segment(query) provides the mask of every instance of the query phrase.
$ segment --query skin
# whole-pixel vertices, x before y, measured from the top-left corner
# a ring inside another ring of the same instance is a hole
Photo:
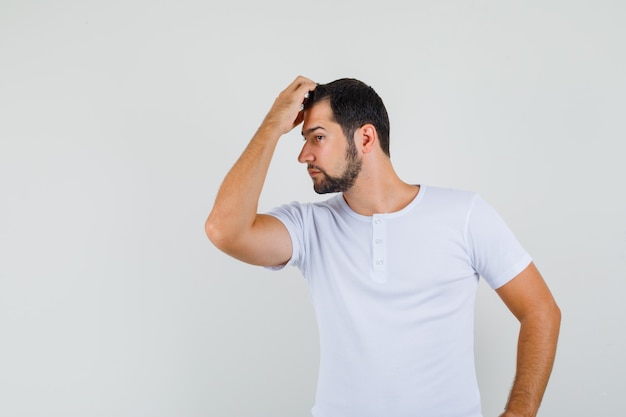
[[[313,180],[314,191],[321,194],[348,191],[354,184],[362,168],[362,161],[353,142],[348,142],[338,124],[329,121],[333,120],[332,111],[327,102],[322,102],[308,111],[305,117],[302,133],[305,143],[298,158],[299,162],[306,164],[309,174]],[[332,156],[339,155],[342,144],[346,144],[343,159]],[[327,161],[332,157],[332,162]]]
[[[299,76],[279,94],[257,131],[240,157],[225,177],[205,226],[207,236],[222,251],[242,261],[255,265],[272,266],[283,265],[291,258],[292,248],[290,237],[284,225],[274,217],[257,213],[258,202],[274,151],[280,137],[302,123],[302,133],[305,141],[297,160],[306,165],[316,192],[342,191],[344,199],[355,212],[365,215],[398,211],[410,203],[419,191],[419,187],[404,182],[397,175],[388,156],[380,148],[375,127],[370,124],[362,125],[355,133],[350,146],[341,128],[335,121],[327,100],[317,103],[305,112],[300,110],[306,93],[315,89],[316,83],[307,78]],[[560,311],[538,269],[532,264],[496,292],[520,323],[516,376],[502,417],[536,417],[553,366],[561,318]]]
[[[541,275],[532,262],[527,268],[506,284],[496,290],[497,293],[509,309],[520,322],[520,330],[518,340],[516,375],[505,410],[501,417],[532,417],[536,416],[551,373],[555,357],[561,319],[561,312]]]

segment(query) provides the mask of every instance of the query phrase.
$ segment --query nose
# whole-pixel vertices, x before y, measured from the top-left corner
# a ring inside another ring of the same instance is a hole
[[[299,155],[298,156],[298,161],[301,163],[310,163],[314,160],[314,156],[310,149],[308,142],[306,140]]]

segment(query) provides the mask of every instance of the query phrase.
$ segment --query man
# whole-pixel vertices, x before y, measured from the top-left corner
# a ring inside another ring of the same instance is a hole
[[[473,358],[473,320],[474,298],[479,276],[483,276],[520,322],[516,377],[502,417],[535,416],[548,381],[554,359],[560,322],[560,311],[535,265],[496,212],[475,193],[405,183],[395,172],[389,157],[389,121],[383,102],[372,88],[355,79],[343,79],[320,85],[298,76],[279,96],[238,161],[225,177],[206,225],[207,236],[220,250],[242,261],[275,269],[288,265],[298,266],[307,281],[319,327],[320,345],[320,365],[317,394],[312,413],[316,417],[481,417],[480,403]],[[291,203],[264,214],[257,213],[257,204],[274,150],[280,137],[301,123],[305,142],[298,160],[307,165],[316,193],[339,193],[324,202],[312,204]]]

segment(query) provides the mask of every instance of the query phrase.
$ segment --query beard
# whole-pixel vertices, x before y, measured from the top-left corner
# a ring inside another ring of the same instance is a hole
[[[362,168],[362,162],[358,157],[356,147],[351,142],[346,154],[346,165],[342,174],[338,176],[331,176],[321,168],[316,166],[310,166],[320,171],[323,177],[322,179],[314,183],[314,189],[316,193],[321,194],[341,192],[346,192],[352,187]]]

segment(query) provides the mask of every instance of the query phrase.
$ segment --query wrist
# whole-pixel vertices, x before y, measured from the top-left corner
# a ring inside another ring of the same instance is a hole
[[[268,117],[266,117],[261,124],[258,129],[258,131],[264,134],[268,134],[274,136],[280,136],[283,134],[282,127],[278,121]]]
[[[294,128],[293,121],[288,122],[280,118],[280,115],[277,115],[270,112],[266,116],[260,126],[259,131],[264,133],[264,134],[279,138],[284,134],[288,133],[288,132]]]

